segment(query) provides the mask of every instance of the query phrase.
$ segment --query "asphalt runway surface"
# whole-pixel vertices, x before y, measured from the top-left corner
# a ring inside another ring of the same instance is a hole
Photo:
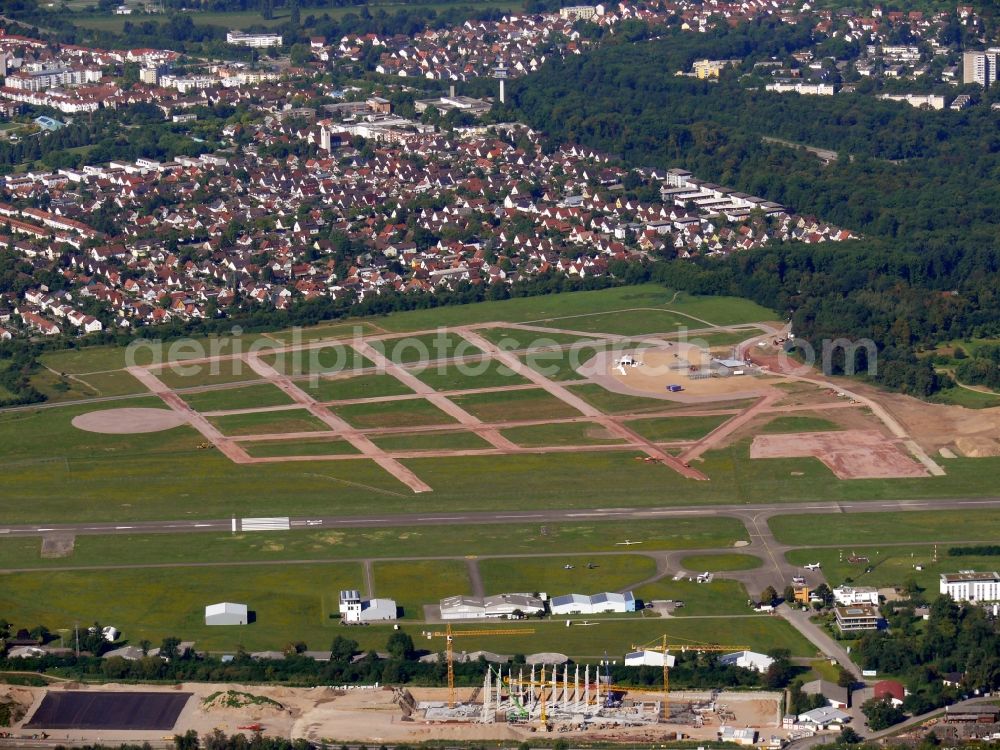
[[[179,715],[192,695],[188,693],[70,691],[48,693],[25,728],[55,729],[134,730],[168,731],[173,729]]]

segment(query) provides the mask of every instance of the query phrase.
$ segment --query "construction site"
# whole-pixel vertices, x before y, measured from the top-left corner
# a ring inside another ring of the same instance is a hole
[[[406,720],[434,724],[505,724],[531,732],[596,732],[625,729],[656,729],[659,737],[692,738],[710,738],[727,727],[780,728],[780,695],[768,693],[736,694],[717,691],[669,692],[658,689],[614,685],[598,666],[562,664],[549,667],[530,665],[487,665],[482,685],[462,701],[420,700],[406,690],[397,690],[395,700],[402,710]]]

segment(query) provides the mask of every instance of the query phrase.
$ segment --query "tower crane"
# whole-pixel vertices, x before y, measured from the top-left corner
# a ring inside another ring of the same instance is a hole
[[[748,650],[748,646],[738,645],[734,646],[728,645],[711,644],[680,638],[676,639],[685,642],[677,644],[668,643],[668,637],[665,633],[660,638],[645,645],[632,645],[633,650],[655,651],[663,654],[663,717],[666,722],[670,720],[669,677],[670,658],[668,652],[672,649],[677,650],[683,653],[688,651],[701,652],[723,652]]]
[[[491,629],[477,630],[453,630],[450,622],[444,631],[426,631],[422,634],[428,639],[442,636],[446,641],[446,650],[448,685],[449,693],[448,702],[449,708],[453,708],[455,704],[454,695],[454,638],[461,637],[493,636],[529,635],[535,633],[534,629],[530,628]]]

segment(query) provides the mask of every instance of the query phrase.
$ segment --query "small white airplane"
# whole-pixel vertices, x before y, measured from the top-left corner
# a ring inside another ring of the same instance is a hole
[[[575,566],[571,564],[567,564],[563,566],[565,570],[570,570],[574,569]]]
[[[817,562],[818,563],[806,564],[803,567],[807,570],[817,570],[821,569],[821,563]]]
[[[628,539],[624,541],[616,543],[616,545],[621,546],[628,546],[641,544],[644,542],[638,541],[632,541]]]

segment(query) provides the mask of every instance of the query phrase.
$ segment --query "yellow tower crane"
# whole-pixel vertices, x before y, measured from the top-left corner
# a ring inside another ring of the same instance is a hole
[[[534,629],[528,628],[493,629],[475,630],[453,630],[450,622],[444,631],[425,631],[424,634],[426,638],[443,637],[446,641],[446,655],[449,696],[448,701],[449,708],[453,708],[455,703],[454,696],[454,648],[453,644],[454,638],[463,637],[494,636],[529,635],[535,633]]]
[[[680,638],[676,639],[685,642],[677,644],[668,643],[668,637],[665,633],[661,638],[644,645],[632,645],[633,651],[645,650],[658,652],[663,654],[663,719],[669,722],[670,714],[669,683],[669,651],[673,649],[683,653],[688,651],[701,652],[724,652],[748,650],[749,647],[742,645],[727,645],[711,644]]]

